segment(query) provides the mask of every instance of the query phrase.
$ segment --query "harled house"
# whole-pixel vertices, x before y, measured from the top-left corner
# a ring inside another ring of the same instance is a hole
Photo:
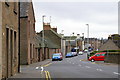
[[[18,72],[18,35],[19,31],[18,33],[19,22],[18,15],[19,17],[18,6],[18,2],[0,2],[0,79],[5,79],[10,77],[14,75]]]
[[[34,59],[35,55],[34,56],[35,48],[35,18],[33,4],[32,2],[20,2],[20,63],[23,64],[30,64],[34,63],[35,59],[34,61],[35,57]]]

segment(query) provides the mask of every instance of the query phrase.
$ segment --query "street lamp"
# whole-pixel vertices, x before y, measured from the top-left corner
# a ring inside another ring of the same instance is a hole
[[[70,51],[71,49],[71,37],[74,36],[74,31],[71,35],[70,33]]]
[[[44,15],[43,14],[42,19],[43,29],[42,34],[43,40],[42,38],[43,48],[43,55],[44,53],[44,46],[45,48],[44,39],[44,17],[47,17]]]
[[[85,24],[88,26],[87,33],[87,39],[88,37],[87,41],[88,46],[89,48],[89,24]]]

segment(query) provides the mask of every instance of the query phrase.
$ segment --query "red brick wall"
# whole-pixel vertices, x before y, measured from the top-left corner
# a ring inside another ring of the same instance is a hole
[[[44,23],[44,28],[42,29],[46,30],[50,30],[51,28],[50,24],[48,23]]]

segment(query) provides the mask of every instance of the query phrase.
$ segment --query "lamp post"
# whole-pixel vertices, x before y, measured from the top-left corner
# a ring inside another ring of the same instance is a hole
[[[74,32],[71,34],[70,35],[70,51],[71,49],[71,39],[72,35],[71,37],[72,34],[74,37]]]
[[[87,31],[87,42],[89,48],[89,24],[85,24],[88,26]]]
[[[45,48],[44,39],[44,17],[47,17],[44,15],[43,14],[42,19],[43,29],[42,34],[43,40],[42,38],[43,48],[43,55],[44,53],[44,46]]]

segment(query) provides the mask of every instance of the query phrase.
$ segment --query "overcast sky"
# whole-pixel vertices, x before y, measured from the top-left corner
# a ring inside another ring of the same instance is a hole
[[[75,35],[78,34],[82,35],[82,33],[84,33],[86,38],[87,36],[87,28],[86,24],[89,24],[90,31],[89,36],[93,38],[93,37],[100,38],[106,38],[109,36],[107,35],[118,33],[118,2],[93,2],[95,1],[89,2],[91,1],[87,2],[56,2],[52,1],[54,2],[35,2],[33,3],[34,7],[35,14],[36,20],[36,32],[40,32],[43,28],[42,27],[42,16],[45,15],[46,15],[45,20],[45,22],[50,22],[50,15],[51,17],[51,23],[52,27],[56,27],[57,25],[58,33],[61,33],[62,29],[63,30],[65,31],[63,33],[68,36],[70,36],[74,31]]]

